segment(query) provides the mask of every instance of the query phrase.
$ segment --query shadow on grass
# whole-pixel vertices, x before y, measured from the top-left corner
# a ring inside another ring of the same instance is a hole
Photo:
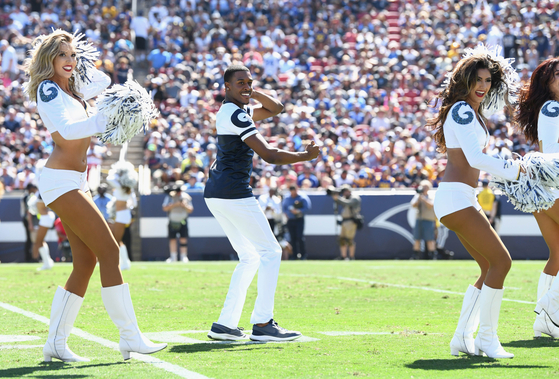
[[[559,347],[559,340],[555,339],[551,337],[547,337],[543,337],[525,340],[511,341],[507,343],[502,343],[503,348],[504,347],[530,348],[554,347]]]
[[[469,369],[480,368],[478,367],[489,368],[525,369],[550,368],[553,366],[537,365],[517,365],[511,364],[514,360],[505,359],[499,360],[485,357],[475,356],[467,356],[465,355],[461,358],[439,359],[425,359],[417,360],[412,363],[404,365],[407,367],[413,369],[444,371]]]
[[[112,366],[114,365],[127,364],[124,362],[97,364],[79,364],[73,363],[73,364],[62,362],[42,362],[36,366],[26,367],[21,367],[6,369],[0,369],[0,378],[19,378],[33,373],[35,378],[42,378],[41,373],[47,374],[49,371],[49,378],[52,377],[50,371],[62,371],[57,373],[56,374],[56,378],[82,378],[89,377],[92,375],[80,374],[75,374],[76,370],[88,368]],[[64,374],[63,370],[72,370],[72,373]]]
[[[211,343],[198,343],[172,346],[170,351],[174,353],[189,353],[206,352],[215,350],[228,351],[250,351],[255,349],[259,345],[267,345],[264,347],[258,347],[260,348],[280,350],[284,348],[283,343],[271,343],[267,344],[263,342],[238,342],[234,343],[222,341],[216,341]]]

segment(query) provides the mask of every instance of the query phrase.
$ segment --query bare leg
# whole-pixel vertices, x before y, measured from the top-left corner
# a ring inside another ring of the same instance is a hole
[[[41,226],[38,226],[36,233],[35,239],[32,250],[32,257],[36,260],[39,256],[39,248],[43,246],[44,242],[44,239],[49,229],[45,227]]]
[[[170,252],[177,252],[177,239],[175,238],[171,239],[169,239],[169,246]]]
[[[557,202],[550,209],[540,212],[534,213],[534,215],[541,231],[543,237],[549,249],[549,258],[543,271],[546,275],[556,276],[559,270],[559,202]]]
[[[468,250],[477,261],[476,257],[470,251],[475,251],[489,263],[485,279],[485,284],[490,287],[496,289],[502,289],[504,281],[511,267],[511,258],[509,253],[497,234],[490,225],[486,217],[472,207],[467,208],[443,217],[440,221],[451,230],[455,231],[462,241],[465,241],[471,249]]]
[[[122,237],[123,237],[126,226],[125,224],[115,222],[110,224],[109,225],[109,229],[110,228],[113,235],[118,244],[122,241]]]
[[[73,190],[63,195],[48,206],[59,215],[64,224],[71,245],[74,258],[74,268],[84,266],[85,274],[91,269],[91,263],[94,261],[88,250],[96,256],[100,265],[101,282],[103,287],[110,287],[123,284],[122,274],[119,268],[119,247],[106,222],[89,195],[79,190]],[[84,295],[91,274],[80,277],[80,272],[73,272],[67,284],[72,288],[65,288],[79,296]]]
[[[187,256],[187,238],[180,237],[180,252],[181,256]],[[176,244],[176,239],[175,242]]]
[[[481,289],[486,277],[489,266],[489,262],[480,254],[472,247],[468,243],[468,242],[459,235],[457,235],[459,239],[468,252],[474,259],[480,267],[481,272],[480,275],[474,284],[477,289]]]
[[[355,254],[356,246],[354,241],[349,247],[349,256],[352,260],[353,259],[355,258]]]
[[[347,252],[348,248],[347,245],[341,245],[340,247],[340,251],[341,257],[345,259],[347,256]]]

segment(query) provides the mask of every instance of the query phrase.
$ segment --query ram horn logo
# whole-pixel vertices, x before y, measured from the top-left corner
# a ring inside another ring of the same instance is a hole
[[[371,221],[369,222],[368,226],[371,227],[381,228],[389,230],[401,235],[405,238],[412,244],[414,243],[414,239],[412,234],[407,230],[401,226],[395,223],[388,221],[389,218],[403,211],[407,211],[410,207],[410,203],[405,203],[394,207],[382,213]]]

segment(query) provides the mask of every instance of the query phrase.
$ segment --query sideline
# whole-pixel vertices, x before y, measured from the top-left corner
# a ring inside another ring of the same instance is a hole
[[[208,377],[167,362],[151,356],[135,353],[131,353],[132,358],[148,363],[185,379],[209,379]],[[78,328],[73,327],[72,333],[84,339],[100,344],[105,347],[107,347],[120,352],[118,343],[93,335]],[[6,303],[0,302],[0,307],[1,307],[12,312],[20,314],[45,324],[49,326],[49,319],[47,318],[19,308]]]

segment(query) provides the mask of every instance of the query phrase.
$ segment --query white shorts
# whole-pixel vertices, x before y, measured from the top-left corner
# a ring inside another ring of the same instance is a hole
[[[126,210],[121,210],[116,212],[115,221],[115,223],[119,223],[127,225],[131,223],[132,218],[131,211],[130,209],[124,209]]]
[[[477,199],[476,193],[476,189],[466,184],[458,182],[442,182],[436,191],[434,203],[434,211],[436,216],[439,220],[445,216],[469,207],[474,207],[478,212],[482,209]]]
[[[45,205],[47,206],[66,193],[76,189],[82,190],[84,193],[89,191],[87,180],[87,171],[81,172],[71,170],[53,169],[44,167],[41,172],[38,184],[40,193]]]

